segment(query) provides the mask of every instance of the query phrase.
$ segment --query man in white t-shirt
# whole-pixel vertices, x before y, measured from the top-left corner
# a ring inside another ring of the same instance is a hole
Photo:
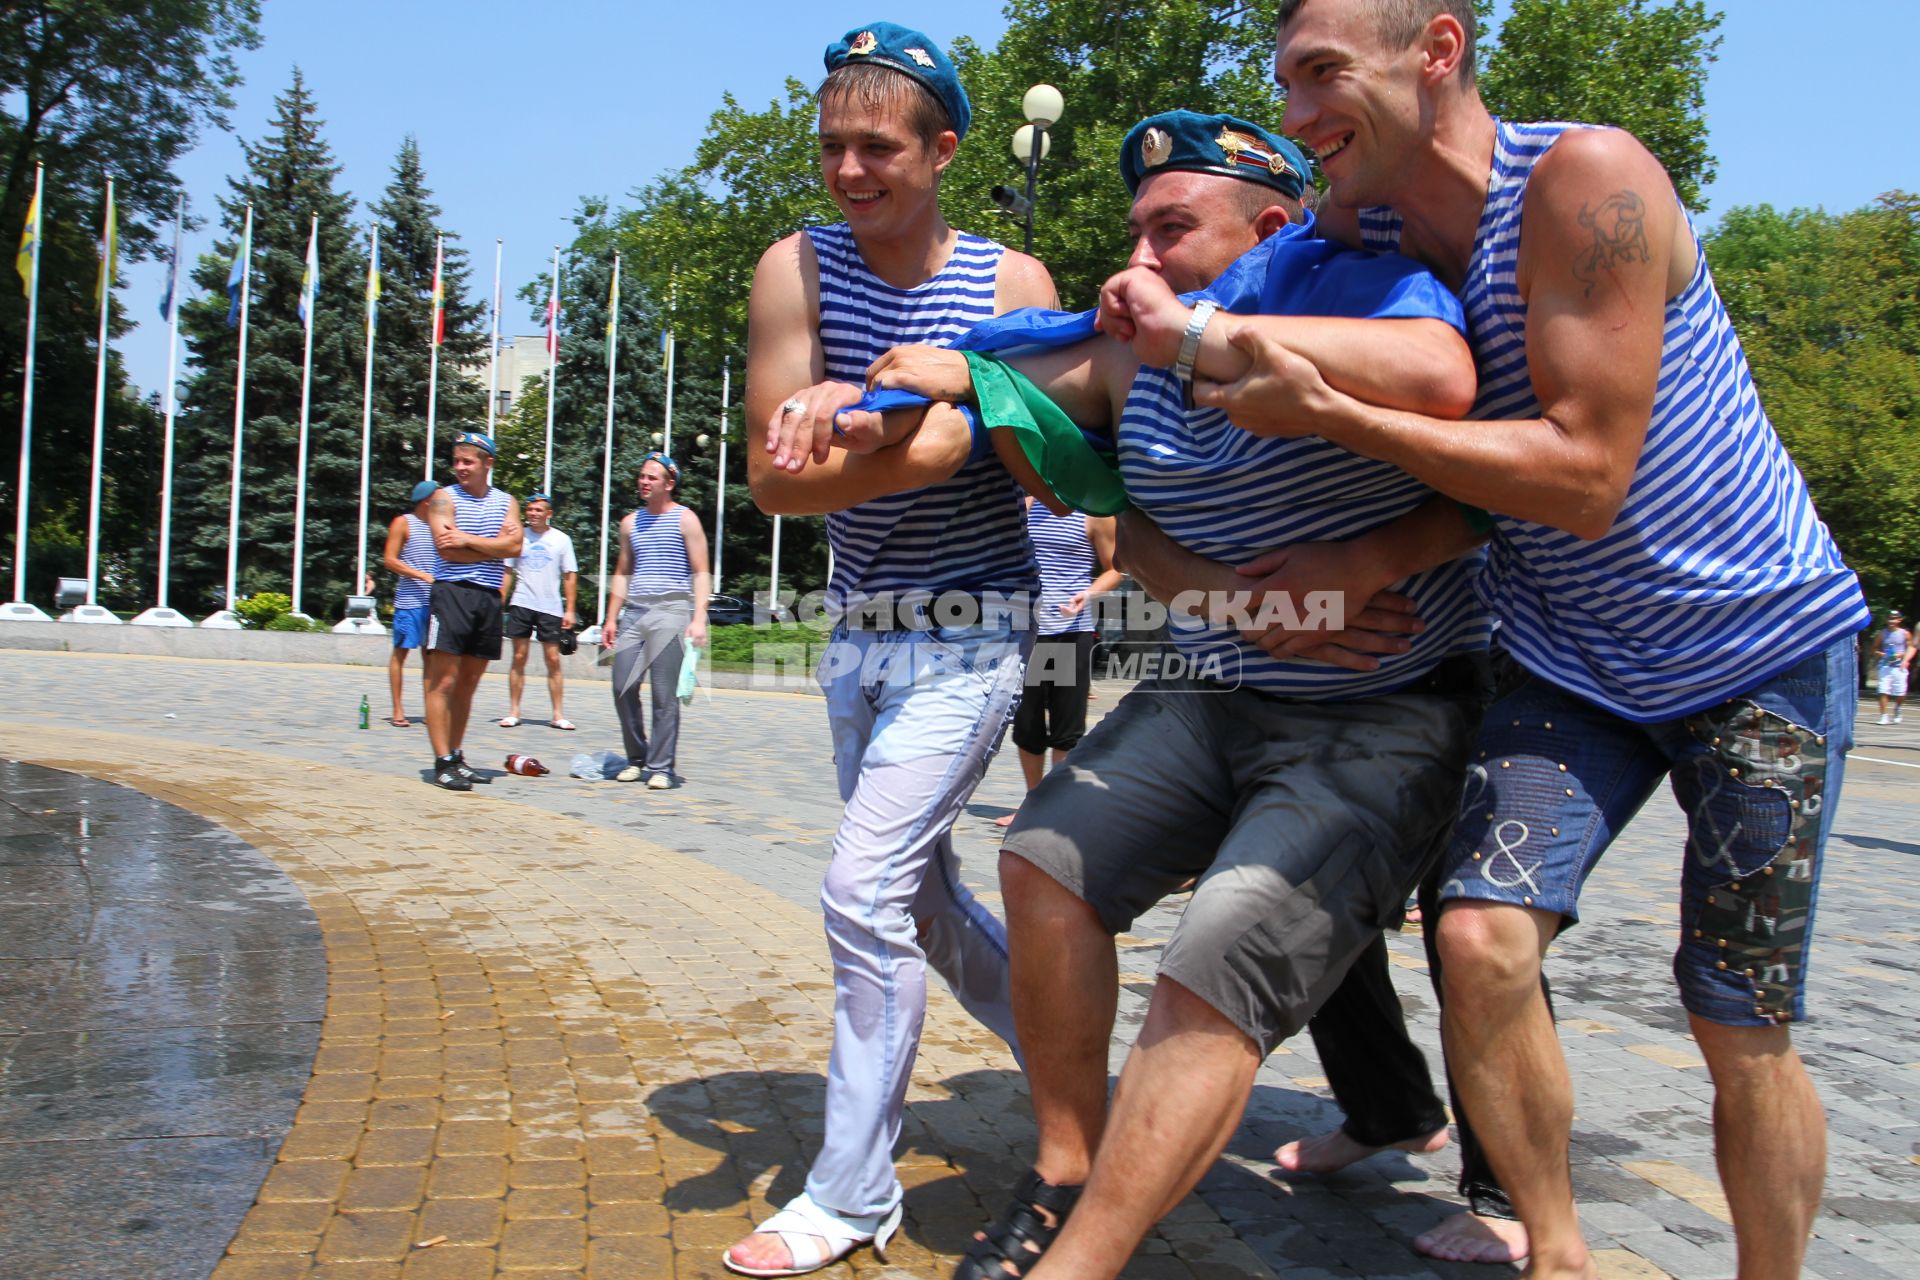
[[[526,502],[527,529],[521,554],[504,561],[508,572],[501,591],[508,605],[503,634],[514,643],[509,678],[510,710],[498,723],[503,728],[521,724],[520,712],[530,640],[537,635],[544,653],[552,711],[551,727],[570,731],[577,727],[563,715],[562,636],[576,625],[577,561],[570,536],[551,526],[553,503],[547,494],[533,494]]]

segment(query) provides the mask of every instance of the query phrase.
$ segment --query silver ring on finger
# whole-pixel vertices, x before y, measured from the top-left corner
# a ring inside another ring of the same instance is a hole
[[[780,406],[782,416],[804,412],[805,404],[797,398],[790,398]]]

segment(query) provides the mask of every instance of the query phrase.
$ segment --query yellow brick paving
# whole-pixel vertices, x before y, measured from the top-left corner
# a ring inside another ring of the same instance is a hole
[[[825,1069],[833,989],[817,918],[771,893],[637,836],[565,824],[496,795],[455,796],[333,765],[268,763],[249,752],[175,744],[157,756],[149,739],[111,733],[0,725],[0,754],[124,784],[222,824],[275,860],[304,891],[325,934],[329,992],[319,1051],[297,1118],[214,1280],[524,1277],[703,1277],[723,1275],[718,1253],[796,1188],[818,1127],[818,1081]],[[921,1142],[901,1158],[911,1213],[884,1266],[866,1249],[821,1276],[944,1276],[1012,1172],[1005,1164],[976,1173]],[[910,1103],[938,1103],[954,1078],[1005,1078],[1017,1069],[1008,1052],[935,989]],[[1144,1255],[1130,1276],[1270,1275],[1246,1252],[1200,1234],[1189,1253]],[[543,829],[540,851],[523,853],[530,823]],[[393,831],[416,832],[411,849],[393,848]]]

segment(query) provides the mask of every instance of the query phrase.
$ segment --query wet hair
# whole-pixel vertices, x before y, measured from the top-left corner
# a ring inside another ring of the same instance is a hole
[[[1475,78],[1475,53],[1477,38],[1477,23],[1472,0],[1369,0],[1368,7],[1372,15],[1376,33],[1384,45],[1393,49],[1405,49],[1423,34],[1432,19],[1444,13],[1453,16],[1463,28],[1465,44],[1460,71],[1462,82],[1472,84]],[[1310,0],[1280,0],[1275,32],[1283,32]]]
[[[884,114],[902,110],[906,126],[925,148],[931,149],[940,134],[954,128],[947,110],[933,92],[913,77],[880,64],[864,62],[845,64],[830,73],[818,91],[817,98],[823,108],[830,102],[855,102],[867,112]]]

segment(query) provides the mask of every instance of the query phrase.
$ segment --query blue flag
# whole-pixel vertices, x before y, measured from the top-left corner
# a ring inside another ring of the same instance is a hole
[[[230,297],[230,308],[227,320],[228,328],[237,327],[241,305],[241,292],[247,281],[248,274],[243,241],[242,247],[236,251],[225,287]]]
[[[177,273],[180,255],[183,212],[183,202],[176,219],[176,232],[168,264],[165,291],[158,307],[162,319],[171,322],[177,299]]]

